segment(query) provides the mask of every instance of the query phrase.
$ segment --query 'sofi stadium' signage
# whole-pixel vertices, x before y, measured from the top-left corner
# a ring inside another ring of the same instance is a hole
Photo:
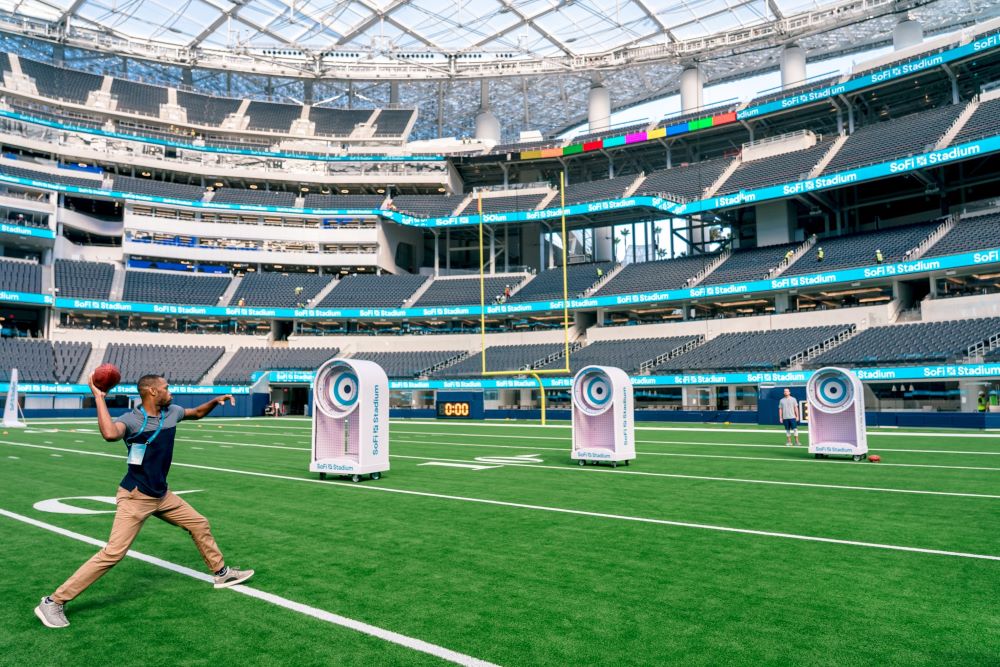
[[[560,147],[518,152],[521,160],[562,157],[644,142],[738,122],[851,93],[990,51],[1000,46],[1000,33],[996,33],[938,53],[922,56],[909,61],[891,64],[870,73],[843,82],[739,110],[694,119],[645,131],[607,137]],[[200,152],[273,158],[328,162],[421,162],[444,161],[442,155],[415,155],[401,156],[379,155],[330,155],[260,150],[245,148],[197,145],[181,141],[143,136],[76,125],[66,122],[38,117],[14,111],[0,109],[1,117],[60,130]]]
[[[631,376],[630,381],[635,389],[662,387],[728,385],[750,385],[771,384],[801,386],[806,384],[813,374],[813,370],[737,373],[704,373]],[[863,382],[888,382],[918,380],[938,380],[942,381],[1000,377],[1000,363],[918,366],[851,369]],[[529,377],[502,378],[438,379],[416,380],[389,380],[389,388],[393,390],[469,390],[530,389],[538,387],[538,381]],[[18,383],[20,393],[39,394],[90,394],[89,386],[81,384]],[[176,394],[251,394],[251,386],[171,385],[171,391]],[[314,376],[313,371],[267,371],[267,382],[277,384],[311,384]],[[571,389],[573,377],[543,377],[542,386],[548,389]],[[465,409],[460,401],[452,401],[444,416],[462,418]],[[138,395],[136,385],[118,385],[110,393],[115,394]],[[265,372],[256,372],[253,383],[265,376]],[[8,390],[8,383],[0,383],[0,394]]]
[[[90,394],[91,390],[87,384],[29,383],[18,382],[18,392],[22,394]],[[199,395],[220,394],[247,395],[251,393],[249,386],[241,385],[170,385],[170,391],[174,394],[195,394]],[[138,389],[136,384],[119,384],[106,393],[113,395],[129,395],[138,396]],[[0,383],[0,392],[5,393],[9,387],[9,383]]]
[[[327,162],[441,162],[446,159],[441,155],[337,155],[258,150],[244,148],[197,145],[180,141],[131,134],[75,125],[60,121],[47,119],[9,110],[0,109],[1,117],[60,130],[174,148],[209,153]]]
[[[756,294],[902,276],[1000,263],[1000,248],[829,272],[792,276],[781,276],[771,279],[731,284],[710,285],[672,290],[571,299],[568,309],[577,310],[660,304],[706,298]],[[54,300],[55,307],[60,309],[128,314],[154,314],[178,317],[197,316],[239,319],[355,320],[443,318],[477,316],[481,314],[480,305],[466,305],[400,308],[309,308],[239,307],[144,303],[59,297]],[[563,310],[563,300],[517,303],[491,304],[486,306],[487,316],[514,316]],[[0,291],[0,302],[52,305],[53,299],[48,295]]]
[[[669,215],[685,216],[781,199],[805,193],[852,185],[867,181],[987,155],[1000,150],[1000,136],[995,136],[905,158],[789,183],[733,193],[680,204],[663,197],[640,196],[592,202],[542,210],[488,213],[481,216],[483,224],[524,223],[612,211],[634,209],[653,209]],[[424,228],[474,226],[480,224],[480,215],[468,215],[439,218],[420,218],[385,209],[339,209],[305,208],[193,201],[54,183],[0,173],[0,182],[9,183],[45,189],[152,203],[158,203],[212,210],[227,210],[296,215],[318,215],[334,217],[380,217],[401,225]]]
[[[636,132],[557,147],[524,151],[518,153],[521,160],[556,158],[649,141],[660,138],[678,136],[703,129],[722,126],[805,105],[847,94],[946,64],[995,49],[1000,43],[1000,34],[994,34],[936,54],[922,56],[910,61],[892,64],[871,73],[850,80],[735,111],[697,118],[683,122],[658,127],[653,130]]]
[[[37,228],[19,225],[6,222],[0,222],[0,234],[10,234],[28,237],[47,239],[55,239],[55,232],[47,228]]]

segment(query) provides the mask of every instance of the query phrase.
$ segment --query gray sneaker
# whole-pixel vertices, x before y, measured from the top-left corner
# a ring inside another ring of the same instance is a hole
[[[34,609],[34,613],[46,627],[53,628],[59,628],[68,626],[70,624],[66,617],[64,610],[64,605],[56,603],[43,596],[38,606]]]
[[[227,567],[225,573],[214,577],[214,588],[219,589],[226,588],[240,584],[252,577],[254,573],[253,569],[242,570],[232,567]]]

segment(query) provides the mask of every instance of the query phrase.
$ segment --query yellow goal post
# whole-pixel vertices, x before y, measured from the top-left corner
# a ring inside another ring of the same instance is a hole
[[[546,425],[546,397],[541,375],[551,375],[570,374],[570,340],[567,265],[568,244],[567,239],[565,207],[565,173],[560,171],[560,198],[562,258],[564,354],[565,364],[564,368],[548,369],[539,369],[531,371],[515,370],[488,371],[486,357],[486,317],[485,284],[484,231],[481,190],[477,195],[477,204],[479,221],[478,230],[479,251],[481,348],[482,376],[487,377],[529,375],[535,379],[539,389],[542,426]]]

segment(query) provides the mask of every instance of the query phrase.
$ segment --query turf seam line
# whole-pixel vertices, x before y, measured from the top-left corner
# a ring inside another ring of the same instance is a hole
[[[421,652],[426,653],[453,663],[473,667],[498,667],[491,663],[415,638],[290,600],[280,596],[244,585],[230,586],[232,591],[332,624],[337,625]],[[106,542],[0,508],[0,515],[39,528],[95,546],[103,548]],[[213,583],[213,576],[181,565],[130,549],[126,555],[133,558],[203,582]]]
[[[995,561],[1000,561],[1000,555],[981,554],[831,538],[697,523],[578,510],[489,499],[450,495],[387,487],[316,479],[174,462],[174,466],[203,470],[306,483],[311,483],[351,490],[391,493],[429,498],[460,501],[480,504],[590,517],[714,531],[757,536],[772,537],[802,541],[915,553]],[[0,441],[0,443],[43,449],[55,449],[66,452],[115,458],[125,460],[124,456],[102,453]]]

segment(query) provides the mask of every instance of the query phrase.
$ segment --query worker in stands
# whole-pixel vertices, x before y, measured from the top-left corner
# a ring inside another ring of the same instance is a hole
[[[817,250],[816,257],[818,262],[823,262],[825,258],[825,254],[824,250],[822,246],[819,246]]]
[[[978,397],[978,413],[985,413],[987,410],[987,401],[985,393],[986,392],[980,391]]]
[[[880,248],[875,251],[875,260],[877,264],[883,264],[884,262],[884,257],[882,252]]]
[[[785,255],[785,259],[786,263],[790,262],[794,254],[793,250],[789,249],[786,253]]]

